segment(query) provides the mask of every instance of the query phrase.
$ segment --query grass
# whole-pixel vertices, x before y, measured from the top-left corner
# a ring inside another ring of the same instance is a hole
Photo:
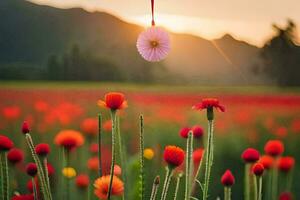
[[[300,87],[289,87],[281,88],[273,86],[208,86],[186,85],[185,86],[179,85],[169,85],[138,83],[126,83],[104,82],[96,82],[74,81],[62,82],[64,81],[0,81],[0,89],[39,89],[70,90],[68,89],[77,90],[94,90],[96,89],[108,91],[131,91],[136,92],[140,91],[147,92],[154,92],[185,93],[203,92],[208,93],[215,93],[234,94],[238,93],[245,94],[274,94],[291,93],[300,94]]]

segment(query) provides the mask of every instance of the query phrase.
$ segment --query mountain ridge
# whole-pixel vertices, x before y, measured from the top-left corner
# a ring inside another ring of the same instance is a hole
[[[135,45],[138,34],[145,29],[135,24],[130,23],[106,12],[99,11],[89,12],[81,8],[60,9],[45,5],[39,5],[28,1],[18,0],[2,0],[0,8],[0,45],[0,63],[8,63],[23,62],[37,66],[44,67],[50,55],[62,55],[74,44],[78,45],[85,51],[111,60],[122,68],[124,73],[127,73],[129,82],[132,77],[132,72],[127,71],[138,71],[142,65],[145,69],[150,66],[157,68],[163,66],[169,71],[183,77],[187,82],[210,83],[219,83],[232,84],[236,83],[247,84],[244,79],[240,74],[246,74],[249,84],[258,84],[265,80],[251,73],[251,68],[259,63],[259,48],[242,41],[237,40],[229,34],[225,34],[223,37],[211,41],[191,34],[170,33],[171,42],[172,48],[169,56],[162,62],[153,64],[145,62],[138,54]],[[241,70],[237,73],[234,69]],[[133,76],[140,76],[136,74]],[[13,14],[10,13],[14,10]]]

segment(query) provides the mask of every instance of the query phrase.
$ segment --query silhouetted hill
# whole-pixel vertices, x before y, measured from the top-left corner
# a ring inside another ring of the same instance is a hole
[[[119,69],[123,76],[122,80],[133,81],[148,81],[168,79],[191,82],[206,83],[210,84],[214,82],[231,84],[235,83],[246,84],[260,83],[264,80],[252,73],[252,67],[259,63],[259,48],[237,40],[228,35],[213,41],[206,40],[202,38],[186,34],[175,34],[171,33],[172,49],[170,54],[166,60],[160,63],[148,63],[139,56],[135,45],[137,36],[144,29],[139,26],[125,22],[114,16],[104,12],[95,12],[91,13],[79,8],[67,9],[61,9],[38,5],[22,0],[0,0],[0,66],[5,69],[5,73],[14,73],[11,69],[21,69],[25,68],[32,71],[31,75],[21,74],[16,77],[27,76],[31,78],[38,78],[39,74],[43,74],[42,78],[47,77],[47,64],[51,56],[55,55],[60,59],[70,51],[75,43],[83,54],[103,59]],[[90,73],[97,73],[94,67]],[[101,77],[93,76],[97,80],[101,80]]]

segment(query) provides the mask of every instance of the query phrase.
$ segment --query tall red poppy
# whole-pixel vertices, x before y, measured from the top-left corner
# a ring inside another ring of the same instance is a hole
[[[201,100],[203,101],[197,104],[192,107],[193,109],[200,110],[212,108],[216,108],[218,110],[222,112],[225,112],[225,107],[219,103],[219,100],[215,98],[205,98]]]
[[[110,92],[105,95],[105,100],[100,100],[98,101],[98,105],[101,107],[105,107],[110,109],[112,110],[116,110],[123,109],[127,107],[127,100],[126,102],[124,94],[117,92]]]

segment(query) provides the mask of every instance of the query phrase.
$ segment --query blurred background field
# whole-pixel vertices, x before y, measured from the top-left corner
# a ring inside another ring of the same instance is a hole
[[[147,195],[149,194],[154,177],[159,174],[163,177],[164,172],[162,154],[164,147],[169,144],[175,144],[185,149],[185,140],[179,136],[179,129],[186,126],[200,125],[206,129],[206,118],[205,113],[192,110],[191,107],[205,97],[217,97],[226,108],[226,113],[216,113],[216,120],[215,129],[216,137],[215,164],[213,168],[212,185],[210,195],[215,198],[222,195],[223,191],[220,181],[220,177],[227,168],[231,168],[236,178],[236,184],[233,188],[233,199],[239,199],[243,193],[243,163],[240,156],[245,147],[256,147],[263,155],[263,146],[268,139],[278,138],[284,142],[286,149],[284,155],[292,155],[296,158],[295,178],[300,176],[299,168],[297,162],[300,158],[299,152],[300,128],[300,92],[298,88],[256,87],[189,87],[164,85],[84,82],[0,82],[0,132],[10,137],[18,148],[26,149],[24,138],[20,131],[20,127],[23,120],[27,120],[32,126],[32,135],[35,143],[44,142],[51,144],[52,151],[48,161],[53,165],[55,172],[52,177],[55,195],[60,195],[61,168],[59,160],[61,155],[58,147],[53,144],[53,138],[60,130],[73,129],[81,131],[85,136],[85,145],[72,153],[71,164],[79,174],[85,172],[96,178],[95,166],[90,159],[96,155],[90,152],[90,145],[96,141],[96,137],[85,135],[86,127],[81,124],[88,118],[96,119],[98,113],[103,113],[103,130],[104,144],[103,165],[106,173],[109,167],[110,151],[110,132],[109,113],[97,106],[97,100],[102,99],[105,93],[109,91],[120,91],[124,92],[128,101],[129,107],[120,113],[122,135],[125,143],[128,164],[126,169],[129,174],[130,199],[137,199],[137,187],[138,151],[139,115],[143,113],[145,120],[145,147],[154,149],[155,154],[152,160],[146,160]],[[29,179],[22,171],[23,162],[16,170],[10,169],[18,181],[12,184],[21,192],[26,192],[26,183]],[[293,191],[296,195],[295,199],[300,198],[300,194],[297,190],[300,186],[296,178],[293,183]],[[82,194],[72,182],[73,195]],[[195,140],[195,149],[203,144],[203,140]],[[280,176],[281,191],[284,187],[284,177]],[[31,161],[27,151],[26,162]],[[175,190],[173,181],[170,191]],[[182,198],[184,186],[180,188]],[[94,127],[93,122],[88,127]]]

